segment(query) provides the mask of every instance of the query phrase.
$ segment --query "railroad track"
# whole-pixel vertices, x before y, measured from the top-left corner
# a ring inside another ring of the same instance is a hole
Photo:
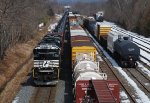
[[[142,47],[144,46],[139,43],[134,41],[132,41],[140,47],[140,49],[141,49],[150,54],[150,48],[146,47]]]
[[[144,48],[149,49],[145,51],[147,51],[150,50],[150,47],[147,47],[145,45],[150,45],[150,40],[147,40],[147,39],[141,38],[140,36],[137,35],[136,36],[132,36],[131,32],[128,32],[129,31],[124,30],[117,27],[112,27],[112,30],[118,31],[122,33],[126,34],[144,43],[145,45],[143,45],[135,41],[132,42],[137,43],[138,45],[140,45],[140,46],[144,46]]]
[[[135,101],[132,97],[129,91],[128,92],[122,83],[119,79],[117,75],[116,77],[115,71],[113,71],[113,69],[111,68],[113,68],[107,59],[103,56],[102,57],[104,61],[100,63],[102,64],[101,65],[100,70],[105,73],[107,74],[108,78],[108,80],[116,80],[120,83],[121,87],[121,91],[123,91],[127,94],[127,98],[125,99],[128,99],[130,103],[134,103]],[[121,102],[123,98],[124,97],[121,97]]]
[[[135,84],[139,84],[137,85],[142,89],[140,90],[144,91],[144,93],[150,96],[150,87],[149,89],[150,83],[149,85],[150,81],[150,78],[148,78],[142,73],[138,70],[136,69],[138,68],[124,68],[124,71],[137,83]]]
[[[55,103],[55,97],[56,87],[54,86],[48,86],[50,87],[46,86],[48,87],[37,87],[36,86],[35,91],[32,97],[31,98],[30,102],[28,103]]]
[[[109,78],[113,78],[112,77],[117,79],[118,81],[119,82],[120,82],[121,87],[124,92],[125,90],[125,92],[127,95],[131,103],[132,102],[138,102],[139,97],[135,91],[134,87],[129,85],[131,84],[126,80],[128,79],[124,78],[118,71],[120,71],[112,67],[112,64],[107,60],[105,56],[103,57],[102,55],[103,59],[107,65],[108,66],[104,69],[100,71],[102,71],[107,73],[109,77],[110,75],[111,77]],[[95,45],[96,45],[97,48],[100,53],[101,53],[101,49],[103,48],[100,48],[98,42],[89,34],[93,40]],[[147,95],[149,95],[149,92],[148,86],[144,86],[148,89],[148,91],[146,90],[143,91],[147,91]],[[149,84],[148,80],[145,82],[144,83],[147,83],[148,82]],[[120,70],[123,70],[121,69],[123,68],[119,67]],[[140,74],[140,76],[143,76],[143,74]],[[143,84],[142,82],[139,83]],[[117,63],[116,66],[118,66]],[[147,78],[148,77],[144,78],[147,79]]]
[[[148,72],[144,73],[146,72],[142,70],[144,68],[138,67],[137,66],[136,70],[143,75],[146,79],[150,81],[150,76]],[[148,70],[148,69],[147,68],[147,70]]]
[[[141,55],[140,54],[140,58],[142,58],[149,62],[150,62],[150,60],[145,57]],[[142,60],[139,61],[144,62]]]
[[[103,60],[103,62],[100,62],[100,71],[106,73],[108,77],[108,80],[112,80],[110,79],[115,80],[116,80],[120,83],[121,87],[122,92],[123,91],[125,91],[126,95],[127,93],[128,98],[130,101],[130,103],[134,103],[135,101],[132,97],[132,93],[131,95],[129,91],[127,91],[122,82],[116,74],[116,73],[113,69],[112,65],[110,63],[104,55],[100,49],[98,45],[99,45],[97,41],[93,38],[92,37],[88,32],[87,30],[87,32],[93,40],[94,44],[97,48],[98,53],[103,55],[101,55],[101,56]]]
[[[140,53],[140,57],[141,57],[148,61],[149,62],[150,62],[150,58],[145,56],[143,56],[145,55],[150,55],[150,49],[147,47],[143,47],[143,45],[141,45],[141,44],[134,41],[133,42],[139,46],[141,50],[141,52],[144,52],[141,54]],[[145,54],[143,55],[142,54],[143,54]]]
[[[123,92],[124,90],[126,94],[127,94],[128,98],[130,101],[130,103],[135,102],[133,103],[137,103],[137,98],[138,98],[140,97],[136,96],[136,94],[134,90],[135,89],[131,89],[128,83],[124,78],[120,76],[116,70],[115,70],[107,59],[103,59],[109,68],[102,68],[107,70],[104,71],[107,71],[108,74],[110,74],[111,71],[119,82],[121,86]],[[126,70],[125,70],[128,75],[131,73],[132,73],[132,76],[133,74],[132,80],[135,79],[134,81],[136,81],[136,83],[138,86],[141,85],[140,88],[146,95],[150,96],[149,91],[150,89],[148,83],[149,83],[149,79],[147,79],[147,77],[142,74],[139,72],[138,72],[135,74],[133,70],[134,69],[135,71],[135,68],[126,68]],[[111,75],[107,75],[109,76]],[[112,79],[112,76],[111,77]],[[139,78],[136,78],[137,77]]]
[[[112,27],[113,30],[116,30],[120,32],[131,36],[132,37],[137,39],[149,45],[150,45],[150,40],[146,39],[134,34],[134,33],[127,31],[121,28],[114,26],[116,27]],[[133,35],[134,35],[134,36],[133,37]]]

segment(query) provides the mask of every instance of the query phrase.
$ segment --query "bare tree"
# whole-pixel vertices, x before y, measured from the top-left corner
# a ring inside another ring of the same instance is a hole
[[[132,30],[139,33],[146,34],[146,35],[150,34],[150,30],[148,29],[144,29],[147,28],[149,24],[150,25],[148,17],[147,17],[150,11],[150,1],[148,0],[108,0],[105,4],[105,9],[106,13],[105,17],[109,20],[116,22],[120,24],[124,27],[129,30]]]
[[[5,51],[8,47],[13,45],[18,42],[23,42],[27,40],[32,37],[35,33],[34,32],[38,29],[38,25],[42,20],[44,18],[49,15],[47,13],[48,9],[50,9],[50,5],[48,1],[46,0],[9,0],[0,0],[0,58],[4,57]]]

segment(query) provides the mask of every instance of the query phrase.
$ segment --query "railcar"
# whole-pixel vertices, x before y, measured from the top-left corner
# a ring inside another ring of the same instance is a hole
[[[113,54],[114,54],[114,57],[117,58],[117,59],[123,68],[124,67],[136,67],[137,65],[136,61],[139,60],[140,52],[140,50],[138,46],[132,42],[132,38],[126,35],[118,33],[119,32],[116,32],[112,31],[108,33],[107,42],[107,47],[109,51]]]
[[[84,25],[88,30],[95,38],[95,40],[96,38],[98,42],[102,45],[104,46],[102,47],[107,47],[107,37],[109,32],[110,32],[113,25],[112,23],[104,22],[106,21],[102,22],[97,22],[86,19],[84,21]]]
[[[104,11],[101,11],[97,12],[94,16],[96,21],[99,22],[103,22],[104,18]]]
[[[95,80],[97,79],[93,80],[94,79],[90,80],[81,80],[77,81],[76,86],[76,103],[120,103],[119,94],[120,89],[118,88],[120,88],[117,81],[110,80],[112,81],[106,80],[108,81],[102,80]]]
[[[139,59],[140,54],[140,50],[138,46],[132,42],[132,39],[128,36],[116,31],[112,31],[111,27],[115,25],[114,24],[107,22],[106,21],[94,23],[88,20],[85,20],[85,24],[84,24],[87,28],[99,42],[100,44],[112,54],[122,67],[136,67],[137,65],[136,61],[140,60]]]
[[[79,55],[80,55],[81,52],[83,54],[84,53],[90,56],[92,56],[92,58],[95,62],[96,58],[96,49],[92,43],[91,44],[91,40],[88,39],[91,39],[87,37],[85,31],[83,30],[78,30],[80,31],[74,30],[72,30],[70,31],[72,35],[71,36],[71,40],[72,40],[71,44],[72,48],[72,63],[76,62],[75,61],[75,58]],[[79,34],[81,35],[76,35]]]
[[[75,102],[78,103],[98,103],[105,102],[110,103],[114,102],[115,103],[119,103],[119,85],[117,81],[108,81],[107,78],[107,74],[105,73],[100,72],[99,67],[99,62],[96,56],[96,51],[97,53],[96,47],[93,45],[92,40],[86,32],[78,23],[74,23],[74,25],[71,25],[73,23],[70,23],[70,30],[71,43],[72,61],[72,70],[73,74],[72,74],[74,89]],[[75,22],[78,22],[77,19],[74,19]],[[96,88],[95,85],[98,87],[99,84],[100,88]],[[105,96],[104,98],[103,94],[105,93],[106,94]],[[112,90],[116,91],[112,93]],[[104,91],[99,91],[99,90],[103,90]],[[116,88],[113,88],[115,87],[116,84]],[[110,98],[112,99],[107,100]],[[109,97],[108,98],[106,98],[105,97]],[[115,86],[113,87],[110,86]],[[101,94],[103,95],[98,95]]]

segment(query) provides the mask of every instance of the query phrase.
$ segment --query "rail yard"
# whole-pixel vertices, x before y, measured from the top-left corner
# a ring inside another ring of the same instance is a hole
[[[66,11],[52,29],[48,31],[41,41],[37,44],[33,51],[33,60],[32,71],[29,71],[28,75],[20,90],[17,94],[11,103],[150,103],[150,39],[147,39],[129,31],[124,30],[115,24],[104,20],[102,12],[98,16],[95,21],[92,20],[87,17],[81,15],[70,11]]]

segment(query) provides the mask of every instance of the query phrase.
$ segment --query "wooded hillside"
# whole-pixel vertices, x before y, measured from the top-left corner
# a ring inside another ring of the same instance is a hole
[[[48,0],[0,0],[0,59],[2,59],[5,53],[5,51],[8,47],[12,46],[18,42],[23,42],[29,39],[34,36],[38,28],[38,24],[42,22],[46,23],[48,21],[49,17],[49,15],[53,15],[53,13],[49,3]]]
[[[145,36],[149,37],[150,35],[150,0],[109,0],[104,4],[105,10],[105,18],[109,20],[114,21],[118,23],[124,27],[124,28],[138,33]]]

